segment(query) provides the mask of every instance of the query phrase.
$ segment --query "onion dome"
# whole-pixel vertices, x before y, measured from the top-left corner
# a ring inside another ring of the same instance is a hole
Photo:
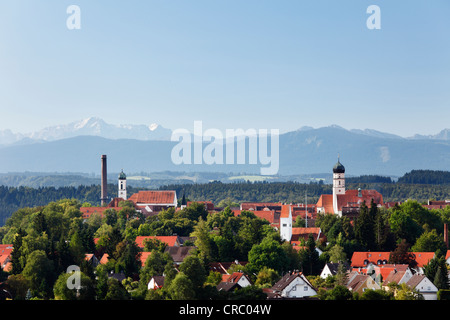
[[[126,180],[126,175],[123,171],[123,168],[121,172],[119,175],[119,179],[122,180]]]
[[[333,169],[333,173],[345,173],[345,167],[341,164],[339,160],[338,161],[334,166]]]

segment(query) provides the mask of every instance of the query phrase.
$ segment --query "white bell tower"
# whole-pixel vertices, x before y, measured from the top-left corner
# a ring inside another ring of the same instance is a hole
[[[126,181],[126,176],[124,172],[122,170],[118,178],[118,197],[123,199],[126,200],[127,200]]]
[[[287,205],[286,205],[282,207],[282,211],[280,218],[280,237],[282,240],[290,242],[292,237],[292,216],[291,205]],[[283,210],[283,208],[287,208],[285,207],[288,206],[288,212],[285,211],[287,210]]]
[[[335,214],[339,214],[338,209],[338,205],[337,196],[340,195],[345,195],[345,168],[340,162],[339,155],[338,157],[338,161],[333,168],[333,209]]]

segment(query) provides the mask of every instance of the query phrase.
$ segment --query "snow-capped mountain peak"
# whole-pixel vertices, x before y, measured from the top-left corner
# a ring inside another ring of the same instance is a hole
[[[91,117],[63,125],[50,126],[38,131],[26,134],[15,134],[8,130],[0,131],[0,144],[11,144],[25,138],[44,141],[52,141],[84,135],[98,136],[110,139],[126,139],[149,140],[170,140],[171,130],[164,128],[154,122],[150,126],[144,125],[117,125],[106,123],[103,119],[96,117]]]

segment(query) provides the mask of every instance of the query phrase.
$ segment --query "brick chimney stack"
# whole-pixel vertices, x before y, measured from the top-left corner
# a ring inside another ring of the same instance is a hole
[[[101,158],[101,204],[102,206],[106,204],[107,204],[108,197],[107,196],[107,157],[106,155],[102,155]]]

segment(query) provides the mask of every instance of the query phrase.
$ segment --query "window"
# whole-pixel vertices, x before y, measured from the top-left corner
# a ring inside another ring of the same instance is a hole
[[[308,291],[308,287],[306,286],[304,286],[304,291]]]

